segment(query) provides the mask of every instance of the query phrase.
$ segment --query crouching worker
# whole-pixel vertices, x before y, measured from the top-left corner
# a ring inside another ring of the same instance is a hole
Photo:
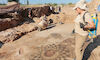
[[[48,24],[47,18],[45,14],[44,16],[39,19],[42,21],[39,22],[38,27],[38,31],[41,31],[47,28]]]
[[[82,60],[83,58],[84,51],[87,46],[86,47],[85,44],[89,33],[88,30],[91,29],[95,29],[95,25],[90,14],[89,13],[88,11],[87,13],[87,8],[86,4],[84,0],[82,0],[78,2],[74,8],[74,11],[75,9],[78,14],[77,17],[74,22],[75,22],[75,52],[76,58],[73,60]],[[82,47],[84,47],[85,45],[85,48]]]

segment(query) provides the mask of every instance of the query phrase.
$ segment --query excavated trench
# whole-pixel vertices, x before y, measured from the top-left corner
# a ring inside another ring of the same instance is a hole
[[[0,37],[0,42],[1,40],[0,45],[1,46],[0,53],[0,60],[26,60],[24,59],[29,60],[71,60],[75,57],[74,50],[75,42],[74,37],[71,36],[71,38],[65,38],[69,36],[66,33],[70,34],[69,33],[68,31],[72,32],[71,31],[71,30],[66,28],[72,28],[70,27],[72,24],[67,25],[65,24],[66,25],[61,25],[57,27],[56,27],[53,29],[40,32],[39,32],[35,31],[37,29],[36,28],[35,24],[36,25],[33,21],[34,20],[30,20],[30,18],[28,16],[29,12],[28,8],[24,8],[26,9],[21,9],[20,12],[22,13],[18,14],[14,13],[3,15],[5,16],[1,15],[0,18],[1,16],[0,21],[0,30],[1,28]],[[100,60],[100,40],[96,39],[98,40],[94,40],[94,43],[90,43],[85,51],[84,56],[84,60],[88,59],[89,60]],[[48,15],[51,14],[49,8],[46,7],[44,8],[39,7],[39,8],[34,9],[33,7],[31,11],[30,9],[31,15],[31,17],[40,17],[44,15],[44,14],[49,12],[50,13],[46,15]],[[45,12],[45,8],[48,8],[47,9]],[[23,19],[24,17],[25,19],[25,20]],[[34,31],[36,32],[33,32],[31,31]],[[40,10],[38,9],[40,8]],[[39,13],[41,14],[38,14]],[[99,36],[98,37],[99,39]]]
[[[31,19],[35,17],[40,17],[44,15],[49,15],[53,13],[53,11],[52,13],[49,6],[48,6],[33,8],[24,8],[20,7],[17,5],[13,5],[11,6],[3,7],[1,8],[0,6],[1,11],[0,12],[0,32],[1,30],[0,35],[0,40],[3,44],[4,43],[12,42],[18,39],[22,36],[28,33],[37,29],[35,25],[36,25],[34,21]],[[14,9],[14,7],[17,7],[19,9]],[[29,18],[29,13],[31,15]],[[4,10],[5,10],[4,12],[3,10]],[[3,12],[2,14],[2,10]]]

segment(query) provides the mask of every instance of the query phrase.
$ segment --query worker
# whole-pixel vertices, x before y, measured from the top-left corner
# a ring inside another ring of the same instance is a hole
[[[58,11],[60,14],[61,10],[61,7],[59,5],[58,7]]]
[[[39,22],[38,27],[38,31],[40,31],[46,29],[48,25],[47,16],[45,15],[39,19],[42,21]]]
[[[74,27],[75,31],[75,54],[76,56],[74,60],[82,60],[83,58],[84,51],[86,47],[85,44],[89,33],[88,30],[89,29],[95,29],[95,25],[90,14],[87,10],[88,10],[88,8],[86,4],[85,0],[80,0],[80,1],[76,3],[75,7],[73,8],[78,14],[76,19],[74,20],[75,24],[75,29]],[[84,47],[85,45],[85,48],[82,47]]]

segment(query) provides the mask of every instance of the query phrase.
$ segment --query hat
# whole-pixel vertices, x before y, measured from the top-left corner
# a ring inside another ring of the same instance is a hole
[[[72,9],[76,10],[74,9],[78,8],[82,9],[87,10],[87,8],[86,1],[84,0],[80,0],[80,1],[76,3],[75,7]]]

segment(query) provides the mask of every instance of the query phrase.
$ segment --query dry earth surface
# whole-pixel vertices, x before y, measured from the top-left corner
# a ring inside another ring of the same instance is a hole
[[[53,14],[49,16],[48,15],[48,19],[53,19],[54,23],[59,23],[60,20],[62,22],[66,24],[56,24],[56,27],[39,32],[40,31],[33,31],[34,29],[34,23],[26,24],[20,25],[22,26],[15,27],[10,30],[9,29],[1,32],[0,33],[8,36],[7,37],[11,36],[9,37],[13,38],[13,36],[16,40],[17,41],[11,42],[9,42],[3,45],[0,49],[0,60],[71,60],[75,57],[74,50],[75,42],[74,37],[75,39],[74,35],[71,34],[72,31],[74,26],[73,20],[74,20],[76,16],[74,11],[71,9],[74,7],[65,6],[62,8],[62,12],[59,14]],[[84,60],[88,59],[89,60],[100,60],[100,40],[98,39],[96,40],[92,43],[90,43],[85,51],[84,58]],[[16,34],[15,35],[15,36],[11,35],[8,33],[9,31],[16,32],[18,33]],[[18,34],[22,34],[22,33],[26,33],[28,34],[20,35],[23,37],[19,37],[17,40],[16,38],[16,37]],[[40,18],[34,18],[34,20],[37,20]],[[37,22],[39,21],[35,21]],[[6,32],[7,30],[8,32]],[[100,38],[99,36],[98,38]]]

